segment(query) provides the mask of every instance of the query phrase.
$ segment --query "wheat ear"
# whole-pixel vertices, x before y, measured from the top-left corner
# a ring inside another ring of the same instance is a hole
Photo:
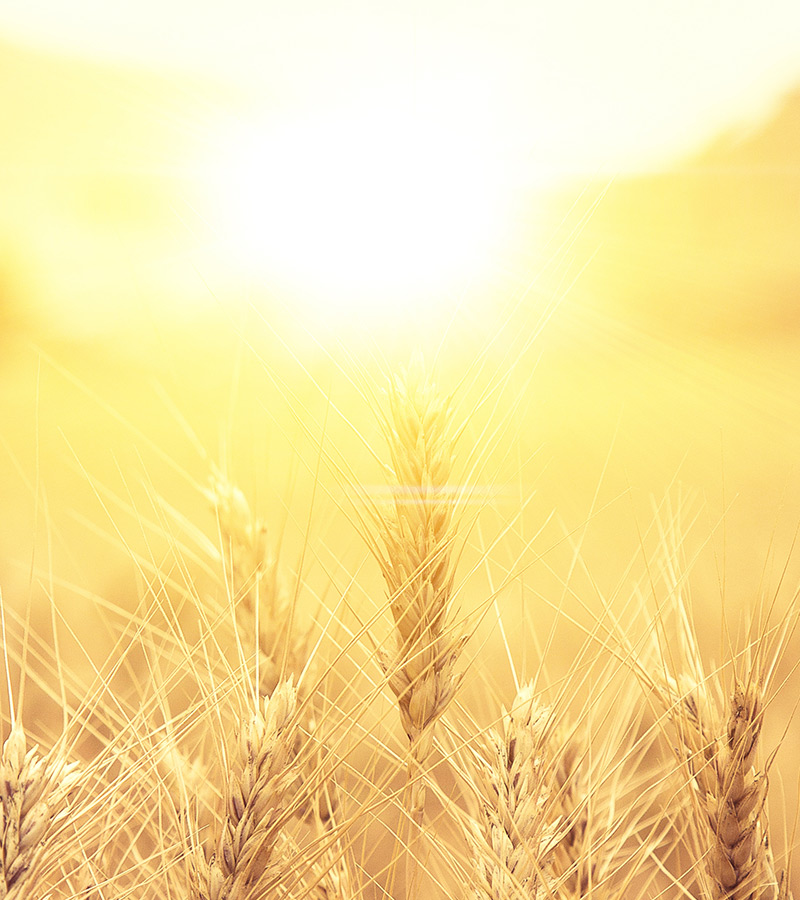
[[[396,491],[391,509],[377,518],[381,541],[372,545],[386,581],[397,637],[394,653],[385,653],[381,660],[398,703],[402,722],[410,743],[411,761],[409,777],[413,785],[410,810],[413,819],[421,820],[425,799],[424,784],[415,776],[429,754],[433,740],[433,726],[454,695],[459,680],[453,670],[464,640],[448,631],[447,617],[454,578],[452,498],[449,493],[452,448],[449,408],[427,376],[420,358],[408,370],[394,379],[389,392],[390,412],[385,422],[391,458],[390,468]]]
[[[544,735],[549,712],[535,701],[532,684],[520,688],[510,711],[504,717],[502,731],[491,732],[492,752],[479,768],[479,781],[483,787],[482,814],[472,822],[469,835],[476,866],[474,897],[478,900],[527,900],[546,897],[551,891],[549,884],[550,860],[555,841],[555,831],[547,816],[547,774],[542,756]]]
[[[277,562],[269,542],[266,525],[252,513],[244,493],[216,470],[212,475],[210,488],[205,492],[215,512],[235,598],[241,601],[236,608],[236,626],[243,640],[249,642],[257,632],[260,657],[260,692],[265,695],[271,694],[282,677],[289,673],[298,679],[308,660],[309,632],[292,628],[291,602],[281,584]]]
[[[419,873],[419,842],[425,810],[425,764],[433,744],[435,723],[450,703],[460,682],[453,669],[464,643],[464,636],[455,636],[447,621],[454,576],[454,542],[453,505],[450,490],[452,443],[449,403],[439,393],[427,375],[421,357],[416,357],[409,368],[392,379],[388,393],[389,410],[382,422],[390,453],[389,475],[394,484],[394,499],[388,509],[375,508],[376,535],[367,530],[364,535],[383,572],[395,627],[394,647],[377,655],[396,700],[409,744],[408,773],[403,802],[409,816],[410,834],[405,846],[406,870],[406,893],[410,898],[416,892]]]
[[[669,683],[672,696],[679,698],[671,710],[682,745],[684,761],[694,797],[695,829],[706,852],[706,869],[711,896],[718,900],[774,900],[787,894],[788,887],[776,875],[768,841],[765,811],[768,774],[757,765],[757,749],[763,721],[763,699],[761,684],[755,678],[743,679],[737,676],[728,703],[712,695],[708,685],[695,683],[685,677]]]
[[[190,879],[192,900],[247,900],[266,888],[275,848],[287,810],[289,793],[296,777],[291,767],[296,753],[296,692],[290,680],[280,683],[272,695],[264,700],[263,710],[258,710],[241,733],[235,758],[231,762],[226,788],[226,805],[215,853],[208,860],[196,853]]]
[[[21,721],[17,718],[3,747],[0,765],[0,794],[2,801],[2,874],[0,878],[0,897],[15,900],[31,897],[48,862],[55,864],[63,861],[63,848],[58,851],[53,848],[48,861],[47,840],[67,814],[68,793],[78,780],[76,764],[68,764],[58,758],[58,751],[54,751],[49,758],[40,756],[36,747],[28,749],[26,738]]]

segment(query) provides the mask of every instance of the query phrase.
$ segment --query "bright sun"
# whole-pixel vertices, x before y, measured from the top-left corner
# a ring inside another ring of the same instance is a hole
[[[431,112],[388,110],[377,106],[314,114],[270,126],[245,128],[230,136],[214,174],[223,232],[238,265],[250,275],[279,288],[295,301],[312,305],[314,316],[372,321],[408,319],[438,296],[452,296],[486,271],[508,223],[508,182],[491,128],[461,127]]]

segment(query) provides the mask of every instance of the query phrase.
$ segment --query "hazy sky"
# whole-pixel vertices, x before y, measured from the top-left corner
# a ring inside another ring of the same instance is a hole
[[[191,70],[254,87],[266,106],[291,111],[351,104],[370,94],[369,104],[423,97],[492,131],[535,166],[593,169],[641,166],[697,145],[730,122],[759,113],[760,105],[800,80],[800,4],[795,0],[677,0],[650,4],[635,0],[572,0],[544,3],[527,0],[426,0],[380,3],[373,0],[294,0],[282,3],[246,0],[206,3],[184,0],[4,0],[0,5],[0,36],[83,55]]]

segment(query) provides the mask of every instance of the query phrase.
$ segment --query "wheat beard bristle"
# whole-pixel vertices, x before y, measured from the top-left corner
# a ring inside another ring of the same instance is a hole
[[[559,896],[582,897],[590,893],[593,885],[597,883],[597,864],[588,838],[589,812],[586,778],[582,770],[584,748],[581,741],[565,729],[559,729],[552,742],[559,749],[553,772],[553,800],[551,818],[559,819],[559,832],[561,836],[553,852],[553,870],[557,880]]]
[[[358,895],[354,889],[353,881],[345,854],[337,852],[335,843],[333,849],[324,855],[322,859],[312,867],[312,875],[315,881],[314,889],[303,895],[311,900],[351,900]]]

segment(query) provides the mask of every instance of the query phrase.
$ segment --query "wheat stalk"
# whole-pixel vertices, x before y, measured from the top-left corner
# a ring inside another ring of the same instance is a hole
[[[334,840],[331,846],[326,849],[322,856],[311,865],[309,878],[314,885],[304,896],[317,900],[352,900],[359,895],[352,875],[347,856],[340,845],[340,841]]]
[[[585,771],[587,747],[583,738],[563,727],[557,730],[551,742],[556,746],[556,758],[554,764],[552,792],[551,817],[560,822],[559,832],[561,836],[553,851],[553,871],[557,881],[559,894],[568,897],[582,897],[588,894],[600,875],[592,846],[592,834],[589,828],[591,795]]]
[[[652,758],[652,735],[647,732],[636,734],[629,696],[616,694],[614,700],[620,707],[609,721],[612,746],[585,720],[576,725],[560,722],[547,741],[545,750],[550,770],[548,817],[556,831],[556,840],[551,857],[554,893],[564,900],[601,897],[605,900],[627,896],[631,893],[630,880],[640,872],[644,860],[650,859],[668,827],[660,810],[652,815],[652,802],[645,790],[662,771],[659,760],[653,760],[642,767],[648,757]],[[610,688],[595,683],[592,707],[607,703]]]

